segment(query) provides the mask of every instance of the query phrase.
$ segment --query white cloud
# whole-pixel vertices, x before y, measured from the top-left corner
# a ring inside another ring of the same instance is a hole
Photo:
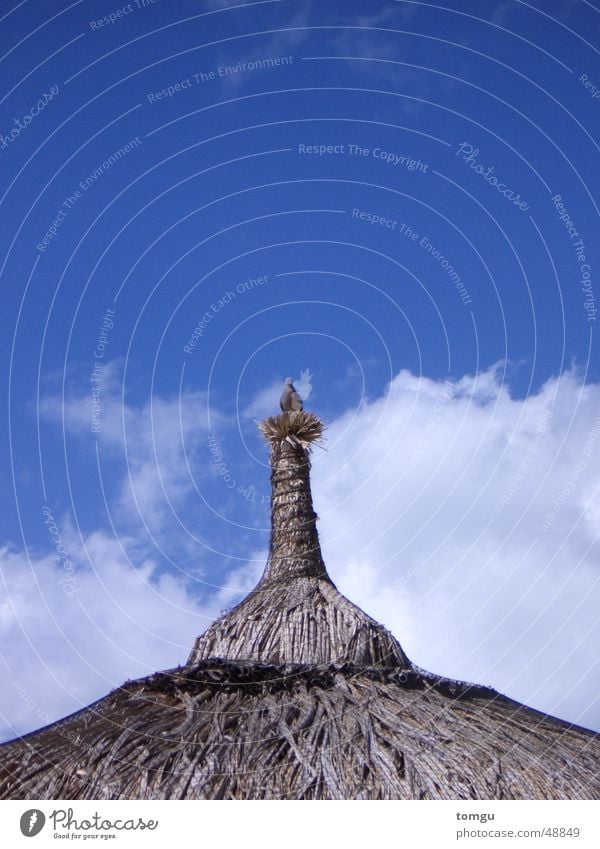
[[[600,385],[583,386],[574,372],[548,382],[538,393],[523,400],[511,398],[496,369],[451,384],[400,373],[391,384],[387,396],[365,406],[354,419],[351,412],[332,423],[328,430],[328,452],[316,452],[313,463],[314,491],[326,561],[338,587],[394,632],[415,663],[434,672],[492,685],[516,699],[580,723],[599,727],[597,645],[600,634],[598,549],[600,477]]]
[[[112,518],[120,519],[118,538],[101,529],[81,535],[68,515],[45,517],[52,553],[28,553],[8,547],[0,549],[0,571],[5,591],[0,607],[0,688],[3,692],[0,740],[34,729],[80,708],[130,679],[185,662],[195,638],[226,608],[235,603],[253,587],[264,567],[265,553],[259,552],[226,574],[221,587],[208,567],[208,558],[198,557],[201,546],[172,521],[171,511],[188,503],[194,486],[188,462],[198,447],[205,443],[207,431],[206,395],[189,391],[171,400],[155,395],[149,403],[137,406],[123,402],[118,366],[105,366],[100,389],[101,421],[96,437],[104,461],[117,485],[117,495],[108,505]],[[40,414],[79,438],[90,438],[91,395],[72,394],[63,400],[51,395],[41,400]],[[194,574],[206,578],[206,584],[166,569],[159,549],[151,555],[145,525],[155,533],[162,530],[161,540],[172,549],[187,546],[194,554]],[[217,411],[211,411],[213,425],[221,421]]]
[[[3,692],[0,731],[0,739],[8,739],[44,725],[81,708],[130,679],[184,663],[196,637],[227,607],[235,602],[256,583],[264,562],[261,552],[230,574],[224,586],[217,590],[200,584],[196,587],[177,575],[160,571],[149,558],[132,565],[124,552],[133,541],[126,539],[117,540],[100,531],[80,539],[64,517],[56,522],[66,554],[60,559],[52,555],[28,558],[23,552],[0,548],[0,570],[6,591],[0,609],[0,688]]]

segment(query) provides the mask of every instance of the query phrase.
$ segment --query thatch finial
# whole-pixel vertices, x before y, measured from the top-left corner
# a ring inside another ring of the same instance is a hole
[[[311,444],[321,442],[324,428],[323,422],[314,414],[306,411],[290,411],[277,416],[270,417],[259,423],[259,428],[266,440],[272,443],[286,441],[293,445],[300,445],[304,448],[308,448]]]

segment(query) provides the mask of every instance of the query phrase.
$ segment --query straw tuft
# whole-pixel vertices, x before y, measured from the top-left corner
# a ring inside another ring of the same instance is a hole
[[[270,443],[287,442],[292,445],[306,448],[313,444],[321,441],[324,428],[323,422],[313,413],[305,411],[292,411],[268,418],[259,423],[259,428],[263,435]]]

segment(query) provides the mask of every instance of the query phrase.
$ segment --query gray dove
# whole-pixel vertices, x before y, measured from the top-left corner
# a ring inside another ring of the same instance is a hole
[[[285,384],[283,392],[280,398],[280,407],[283,412],[298,411],[303,411],[303,402],[293,385],[292,378],[285,378]]]

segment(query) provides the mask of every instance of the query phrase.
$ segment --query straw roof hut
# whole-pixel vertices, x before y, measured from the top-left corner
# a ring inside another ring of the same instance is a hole
[[[196,641],[186,665],[128,683],[76,714],[0,747],[0,798],[44,799],[592,799],[600,796],[600,746],[598,734],[530,709],[487,688],[430,675],[412,664],[393,635],[338,592],[323,564],[309,482],[309,447],[321,437],[322,422],[309,412],[291,412],[265,420],[260,426],[271,447],[272,483],[272,528],[269,558],[260,584],[236,607],[221,617]]]

